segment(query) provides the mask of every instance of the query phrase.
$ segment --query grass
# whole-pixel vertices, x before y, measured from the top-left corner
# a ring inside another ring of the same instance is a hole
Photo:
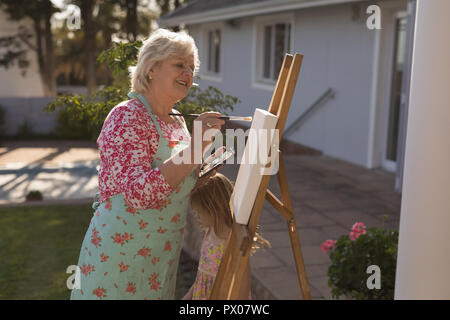
[[[68,266],[77,264],[82,241],[92,216],[91,204],[83,205],[60,205],[0,208],[0,300],[32,299],[41,300],[49,299],[56,300],[70,299],[70,292],[66,285],[66,281],[71,274],[66,273]],[[186,254],[182,253],[179,271],[175,298],[180,299],[189,288],[195,278],[196,264]]]
[[[67,288],[66,282],[69,275],[65,272],[68,266],[77,264],[82,241],[92,216],[92,210],[90,204],[85,205],[43,206],[0,208],[0,250],[1,254],[0,267],[0,299],[66,299],[70,298],[70,292]]]

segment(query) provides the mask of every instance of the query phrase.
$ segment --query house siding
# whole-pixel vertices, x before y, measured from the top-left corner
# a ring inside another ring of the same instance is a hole
[[[39,72],[36,54],[31,50],[27,50],[27,59],[29,60],[30,64],[26,70],[25,75],[22,75],[22,71],[17,67],[17,64],[6,69],[2,67],[0,70],[0,97],[40,97],[44,96],[43,88]],[[0,37],[17,34],[19,25],[27,26],[29,30],[33,30],[32,21],[29,19],[25,19],[20,22],[10,21],[6,13],[0,10]],[[31,41],[35,41],[34,37]],[[25,44],[23,48],[27,48]]]
[[[287,120],[286,128],[304,112],[330,87],[335,91],[335,96],[317,109],[301,127],[289,137],[289,140],[320,150],[326,155],[338,158],[366,167],[377,166],[380,162],[367,157],[372,156],[371,127],[376,126],[376,132],[380,132],[379,122],[371,111],[376,97],[379,109],[378,87],[374,92],[374,81],[380,81],[374,73],[375,58],[378,50],[376,46],[376,30],[369,30],[366,26],[367,15],[364,6],[360,6],[359,15],[355,15],[354,7],[351,3],[331,6],[302,9],[294,11],[294,36],[292,52],[298,52],[304,55],[303,63]],[[209,85],[215,86],[224,93],[236,96],[241,100],[233,113],[237,115],[252,115],[256,107],[267,109],[274,88],[263,89],[253,86],[255,51],[253,47],[255,34],[254,27],[255,21],[272,15],[266,15],[237,19],[239,27],[232,27],[223,21],[221,52],[221,81],[197,80],[201,87],[205,88]],[[202,33],[207,24],[189,25],[189,32],[196,40],[199,47],[201,62],[206,65],[206,57],[203,52]],[[387,69],[388,65],[382,64],[379,69]],[[383,26],[393,29],[392,23]],[[379,111],[374,115],[379,118]],[[385,34],[390,30],[383,30]]]

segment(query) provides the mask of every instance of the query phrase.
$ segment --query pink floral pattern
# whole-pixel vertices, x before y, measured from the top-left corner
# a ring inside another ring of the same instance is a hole
[[[205,300],[209,299],[212,289],[216,275],[218,271],[223,254],[225,241],[221,241],[218,243],[213,243],[208,235],[204,240],[202,244],[201,251],[201,255],[198,268],[196,279],[193,286],[192,297],[193,300]]]
[[[97,141],[100,156],[99,183],[99,202],[102,202],[119,193],[123,195],[127,204],[134,210],[154,208],[160,208],[162,203],[173,191],[158,168],[152,168],[151,164],[158,148],[159,135],[150,115],[143,104],[137,99],[132,99],[117,105],[110,113],[105,121],[100,135]],[[179,121],[168,123],[156,118],[165,138],[174,145],[181,141],[190,139],[183,130]]]

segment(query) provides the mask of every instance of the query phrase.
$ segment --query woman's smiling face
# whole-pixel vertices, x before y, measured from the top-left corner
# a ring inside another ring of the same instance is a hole
[[[193,82],[193,75],[195,67],[194,60],[194,55],[186,57],[175,57],[166,59],[158,63],[151,69],[149,75],[152,77],[151,84],[157,92],[167,95],[172,100],[175,102],[185,98]]]

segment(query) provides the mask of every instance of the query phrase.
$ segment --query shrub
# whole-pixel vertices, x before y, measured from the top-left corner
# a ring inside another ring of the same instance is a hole
[[[366,229],[363,223],[355,223],[349,235],[342,235],[337,241],[329,240],[325,241],[322,245],[322,250],[329,252],[332,263],[328,270],[329,285],[332,291],[333,298],[338,298],[343,295],[356,299],[394,299],[394,291],[397,253],[398,237],[398,232],[394,230],[390,230],[382,228],[372,228]],[[367,274],[367,268],[372,265],[379,266],[381,273],[381,289],[368,289],[367,281],[371,274]]]
[[[30,139],[35,136],[35,134],[33,130],[33,125],[25,118],[23,122],[19,127],[18,130],[14,136],[14,138],[19,139]]]
[[[43,199],[42,193],[40,191],[36,190],[31,190],[26,196],[26,201],[34,201],[38,200],[38,201]]]

